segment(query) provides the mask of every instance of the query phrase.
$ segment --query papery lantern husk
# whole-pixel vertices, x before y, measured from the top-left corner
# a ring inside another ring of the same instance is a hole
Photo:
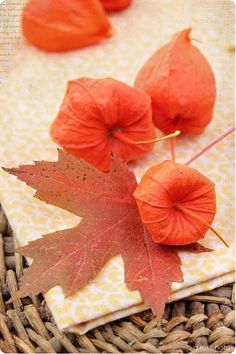
[[[105,10],[108,11],[119,11],[124,9],[130,6],[132,0],[100,0],[100,1],[104,7]]]
[[[135,86],[144,90],[152,98],[153,117],[153,121],[157,128],[166,133],[171,133],[176,130],[180,130],[183,133],[200,134],[210,122],[213,116],[213,109],[216,97],[216,87],[214,74],[208,62],[199,49],[192,45],[190,37],[190,29],[185,29],[175,35],[171,42],[167,44],[155,52],[147,62],[143,66],[139,72],[135,82]]]
[[[107,18],[101,3],[97,0],[40,0],[29,0],[23,11],[22,20],[22,30],[25,38],[32,44],[37,47],[46,51],[58,52],[71,50],[95,44],[106,38],[111,36],[111,26]]]
[[[216,196],[214,183],[195,169],[167,160],[150,168],[143,176],[134,194],[140,213],[142,221],[147,227],[152,236],[154,242],[169,245],[183,245],[193,243],[203,238],[208,230],[214,219],[216,211]],[[188,214],[193,212],[194,217]],[[204,219],[204,223],[200,221]]]
[[[102,171],[108,171],[110,167],[111,157],[113,153],[118,156],[124,161],[127,162],[139,159],[152,149],[153,145],[152,143],[147,144],[133,145],[129,142],[129,138],[135,141],[142,140],[149,140],[155,138],[155,130],[152,122],[150,97],[140,90],[113,79],[96,79],[82,78],[69,82],[66,94],[57,116],[51,126],[50,132],[53,139],[56,143],[72,154],[85,160]]]

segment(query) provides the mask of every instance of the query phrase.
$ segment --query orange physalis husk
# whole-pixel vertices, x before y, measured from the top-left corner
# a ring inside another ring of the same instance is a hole
[[[105,10],[110,11],[119,11],[124,9],[130,6],[132,0],[100,0]]]
[[[24,36],[31,43],[42,50],[57,52],[72,50],[90,45],[95,44],[106,38],[111,36],[111,26],[107,18],[103,8],[98,0],[49,0],[30,0],[26,5],[23,11],[22,22],[22,28]]]
[[[178,129],[183,133],[200,134],[212,119],[213,111],[216,95],[216,87],[214,74],[208,62],[199,49],[192,45],[189,35],[191,30],[187,29],[176,34],[171,42],[167,44],[158,50],[153,55],[144,65],[139,72],[136,79],[135,86],[144,90],[152,98],[153,117],[153,121],[156,126],[165,133],[170,133]]]
[[[104,79],[95,79],[83,78],[69,81],[67,91],[59,112],[51,127],[50,132],[52,137],[56,143],[72,154],[83,159],[104,172],[110,169],[111,155],[113,153],[127,162],[141,158],[152,149],[153,144],[148,141],[155,138],[155,132],[151,114],[151,100],[145,93],[138,89],[129,86],[119,81],[110,78]],[[140,140],[145,143],[140,144]]]
[[[134,194],[140,213],[143,222],[147,227],[152,236],[154,242],[169,245],[181,245],[190,244],[202,239],[211,226],[216,212],[216,196],[214,183],[195,169],[170,161],[165,161],[150,168],[144,175]]]

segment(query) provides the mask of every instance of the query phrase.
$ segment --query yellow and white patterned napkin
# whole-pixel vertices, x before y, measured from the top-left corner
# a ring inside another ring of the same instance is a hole
[[[218,1],[212,0],[133,0],[133,4],[128,10],[110,16],[114,29],[114,37],[99,45],[68,53],[56,54],[48,54],[40,51],[25,43],[16,50],[7,78],[0,86],[0,116],[1,142],[0,147],[1,165],[8,167],[30,163],[34,160],[57,160],[56,146],[50,139],[48,129],[57,112],[65,91],[67,81],[81,76],[98,77],[113,77],[132,85],[138,70],[149,56],[160,46],[169,41],[174,33],[189,26],[193,28],[192,37],[201,41],[196,43],[209,60],[216,75],[218,94],[213,121],[201,136],[180,136],[177,141],[177,161],[181,163],[185,162],[234,125],[233,94],[233,54],[228,49],[233,43],[233,3],[227,0]],[[129,292],[124,283],[123,264],[120,257],[115,257],[103,268],[96,279],[71,297],[65,299],[61,287],[55,287],[44,295],[59,329],[84,333],[90,329],[109,321],[140,311],[145,308],[138,292]],[[19,244],[24,245],[44,234],[76,225],[79,218],[63,210],[44,203],[32,197],[35,191],[1,170],[0,175],[0,200],[10,222]],[[202,254],[193,254],[181,253],[185,283],[173,283],[171,300],[175,300],[234,281],[234,266],[232,253],[209,232],[202,243],[206,246],[213,248],[214,252]],[[216,183],[218,210],[214,223],[215,227],[233,247],[234,231],[234,170],[233,166],[234,148],[234,138],[231,134],[191,164]],[[169,143],[164,141],[155,145],[155,150],[133,167],[139,179],[149,166],[170,157]]]

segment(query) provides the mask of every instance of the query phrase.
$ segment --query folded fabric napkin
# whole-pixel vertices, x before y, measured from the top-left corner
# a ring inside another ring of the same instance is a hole
[[[176,154],[177,162],[184,163],[228,130],[234,126],[233,113],[233,55],[228,49],[232,42],[233,30],[233,3],[225,1],[198,1],[134,0],[133,5],[126,11],[110,16],[115,30],[114,38],[99,45],[68,53],[56,54],[47,54],[25,44],[16,50],[7,78],[0,86],[0,116],[1,142],[0,147],[1,165],[7,167],[31,163],[35,160],[47,160],[52,161],[57,159],[56,145],[52,142],[48,132],[49,126],[56,114],[65,91],[67,81],[81,76],[98,77],[112,77],[132,84],[136,74],[146,59],[161,45],[169,41],[174,33],[190,25],[193,27],[192,37],[201,40],[197,45],[209,60],[216,75],[218,94],[213,121],[201,136],[178,136]],[[58,326],[62,330],[84,333],[90,329],[102,324],[145,309],[138,292],[129,292],[124,283],[123,263],[121,257],[115,257],[105,266],[94,281],[69,298],[65,299],[61,288],[57,286],[45,294],[46,300]],[[42,202],[32,197],[35,191],[1,170],[0,175],[0,200],[19,244],[24,245],[44,234],[77,225],[79,218],[63,210]],[[199,254],[180,253],[185,282],[173,284],[171,300],[175,300],[220,286],[234,281],[234,267],[232,251],[227,248],[208,232],[202,244],[215,250],[214,252]],[[190,164],[216,183],[218,211],[213,225],[233,248],[234,230],[234,205],[233,201],[234,181],[234,135],[230,134]],[[139,179],[149,166],[170,158],[169,142],[163,141],[155,145],[154,151],[138,163],[130,165]]]

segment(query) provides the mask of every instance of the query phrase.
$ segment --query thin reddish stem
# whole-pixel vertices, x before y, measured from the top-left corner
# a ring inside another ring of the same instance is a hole
[[[180,210],[189,215],[204,225],[206,225],[228,248],[230,246],[227,243],[219,233],[203,218],[195,213],[189,210],[189,209],[178,204],[177,206],[176,204],[176,208]]]
[[[171,144],[171,159],[174,163],[175,161],[175,153],[176,141],[176,137],[172,137],[170,142]]]
[[[144,141],[135,141],[126,136],[121,130],[115,130],[115,128],[112,132],[112,136],[128,144],[134,145],[147,144],[154,143],[160,141],[178,136],[180,133],[180,131],[177,131],[172,134],[167,135],[162,137]]]
[[[215,140],[210,144],[207,146],[201,151],[193,157],[186,163],[185,164],[185,165],[189,165],[190,164],[195,160],[206,152],[212,147],[218,143],[234,131],[235,131],[235,128],[231,128],[231,129]]]

